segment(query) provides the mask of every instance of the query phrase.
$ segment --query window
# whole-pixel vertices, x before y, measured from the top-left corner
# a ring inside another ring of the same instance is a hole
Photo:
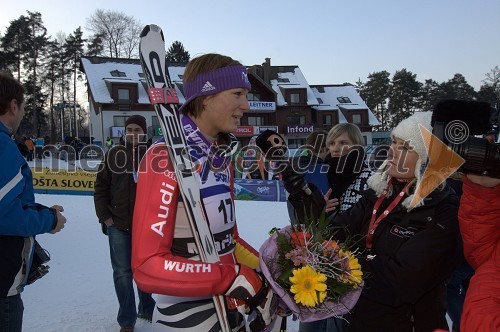
[[[319,103],[319,104],[323,104],[324,103],[322,99],[321,98],[317,98],[317,99]]]
[[[121,111],[130,111],[131,109],[130,104],[118,104],[118,110]]]
[[[249,116],[248,119],[248,125],[251,126],[260,126],[264,125],[264,119],[263,117]]]
[[[346,97],[337,97],[337,100],[341,103],[351,103],[351,102],[350,98]]]
[[[115,70],[110,72],[111,76],[116,77],[126,77],[126,73],[125,72],[117,71],[119,70]]]
[[[299,116],[291,116],[287,117],[287,125],[304,125],[307,123],[305,123],[306,121],[305,116],[301,115],[303,116],[297,115]]]
[[[288,139],[288,145],[287,143],[288,148],[292,149],[296,149],[306,144],[305,139]]]
[[[359,114],[352,114],[352,123],[357,124],[361,124],[361,115]]]
[[[160,124],[157,116],[152,116],[152,125],[155,126],[159,126]]]
[[[260,94],[258,93],[248,93],[247,96],[247,100],[250,101],[260,101],[261,99]]]
[[[126,119],[129,117],[127,116],[113,116],[113,120],[114,126],[119,127],[124,127],[125,125]]]
[[[323,116],[323,125],[330,125],[331,127],[332,123],[332,115],[330,114],[328,114]]]
[[[291,93],[290,96],[290,101],[292,105],[295,105],[300,104],[300,94],[298,93]]]
[[[280,83],[288,83],[291,81],[287,78],[279,78],[276,80]]]
[[[130,99],[130,92],[128,88],[118,88],[118,100],[121,101],[129,101]]]

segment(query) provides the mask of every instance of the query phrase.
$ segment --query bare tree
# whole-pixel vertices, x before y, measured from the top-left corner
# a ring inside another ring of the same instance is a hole
[[[97,9],[87,20],[87,24],[86,28],[90,30],[96,36],[100,36],[102,39],[103,55],[114,58],[131,58],[138,55],[139,35],[142,27],[141,23],[133,17],[121,12],[110,10]]]

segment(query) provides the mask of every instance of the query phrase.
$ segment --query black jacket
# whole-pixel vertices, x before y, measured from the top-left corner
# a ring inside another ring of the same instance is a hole
[[[99,221],[103,226],[103,231],[105,232],[104,222],[112,216],[115,227],[125,230],[130,230],[132,226],[132,220],[134,208],[136,191],[136,182],[134,179],[134,172],[137,171],[140,160],[145,153],[146,149],[146,145],[140,145],[134,149],[131,146],[115,145],[106,153],[103,163],[101,163],[99,171],[96,178],[94,196],[94,200],[96,212]]]
[[[448,187],[441,191],[435,191],[425,199],[425,205],[414,209],[409,212],[400,204],[384,219],[380,222],[374,233],[372,251],[368,252],[365,247],[365,239],[360,240],[361,250],[376,256],[371,260],[361,259],[362,270],[366,277],[363,292],[350,317],[346,317],[350,323],[345,326],[345,331],[433,331],[438,328],[447,329],[445,299],[445,282],[456,266],[460,242],[457,214],[459,201],[455,193]],[[347,225],[351,234],[367,234],[373,207],[377,199],[373,191],[369,189],[351,210],[337,216],[333,223]],[[392,196],[385,201],[392,201]]]

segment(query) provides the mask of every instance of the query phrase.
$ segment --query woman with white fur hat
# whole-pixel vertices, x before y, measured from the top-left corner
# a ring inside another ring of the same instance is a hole
[[[417,204],[410,206],[416,190],[421,185],[424,170],[427,160],[427,153],[419,125],[431,132],[431,112],[418,112],[401,122],[392,132],[392,143],[387,159],[368,181],[370,188],[352,209],[345,213],[338,215],[333,223],[347,225],[350,235],[357,234],[364,237],[360,242],[361,250],[366,251],[366,257],[360,260],[364,274],[368,275],[361,297],[344,325],[344,331],[433,331],[437,329],[447,329],[445,298],[445,283],[455,266],[460,241],[457,216],[458,210],[458,198],[451,188],[445,185],[440,186]]]

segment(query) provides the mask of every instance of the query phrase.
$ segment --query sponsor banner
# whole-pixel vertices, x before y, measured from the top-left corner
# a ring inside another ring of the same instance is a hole
[[[267,130],[271,130],[277,132],[278,132],[278,126],[259,126],[257,127],[256,128],[256,134],[259,134]]]
[[[112,126],[114,127],[110,127],[110,136],[114,138],[120,137],[124,136],[125,132],[125,127],[120,126]]]
[[[237,136],[250,136],[254,135],[254,127],[252,126],[237,126],[237,128],[234,134]]]
[[[275,111],[276,109],[276,107],[275,102],[255,101],[249,101],[250,110],[256,110],[271,111]]]
[[[240,200],[265,201],[279,201],[283,202],[287,200],[286,199],[285,190],[282,181],[276,180],[266,180],[244,179],[235,179],[234,184],[234,193],[235,199]]]
[[[67,191],[77,191],[82,193],[87,192],[94,192],[94,183],[96,178],[97,172],[87,171],[82,170],[74,171],[61,170],[57,171],[49,169],[32,169],[34,190],[37,192],[44,192],[48,190]]]
[[[314,125],[288,125],[287,128],[287,134],[307,134],[312,133],[314,129]]]
[[[96,176],[97,172],[78,170],[80,171],[69,171],[65,170],[55,171],[48,169],[32,169],[35,193],[50,194],[65,194],[88,195],[93,195]],[[286,197],[285,190],[282,181],[276,180],[235,179],[234,184],[234,196],[236,200],[271,201],[286,202]]]
[[[238,126],[234,134],[237,136],[248,136],[257,135],[267,130],[272,130],[278,132],[278,126]]]
[[[153,132],[153,136],[163,136],[162,129],[160,126],[156,126],[158,127],[154,127]]]

